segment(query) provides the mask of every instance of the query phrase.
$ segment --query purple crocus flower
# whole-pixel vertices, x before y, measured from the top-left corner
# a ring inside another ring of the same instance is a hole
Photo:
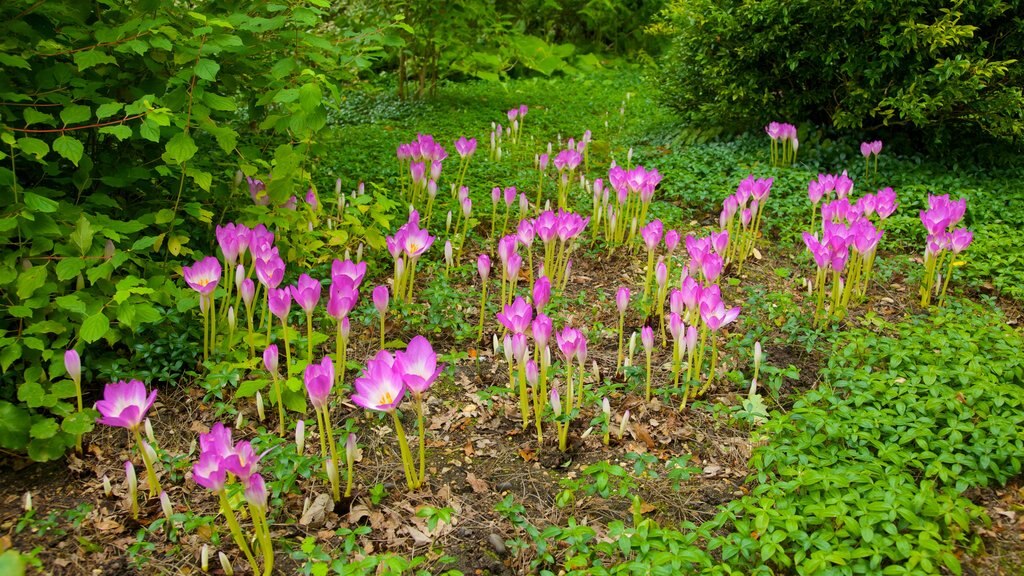
[[[303,272],[300,276],[296,284],[288,287],[295,302],[308,314],[312,312],[319,302],[323,285]]]
[[[497,319],[512,333],[524,333],[530,326],[533,315],[532,307],[521,297],[517,297],[511,305],[506,305],[503,311],[496,314]]]
[[[269,288],[267,292],[268,306],[272,314],[273,314],[284,322],[289,314],[292,303],[292,297],[290,291],[286,288],[279,289],[273,288]]]
[[[304,383],[311,402],[316,409],[322,409],[326,407],[335,377],[333,364],[330,357],[324,357],[320,364],[310,364],[306,366],[304,373]]]
[[[421,335],[417,335],[408,344],[405,351],[398,351],[395,355],[395,364],[402,375],[403,382],[414,395],[422,394],[431,386],[443,369],[437,362],[437,355],[433,350],[428,340]]]
[[[130,380],[107,384],[104,390],[104,398],[96,403],[96,408],[102,416],[97,421],[108,426],[123,427],[133,431],[137,430],[145,418],[146,413],[154,402],[158,392],[154,390],[147,395],[146,385],[139,380]]]
[[[372,299],[374,306],[379,314],[383,315],[387,311],[389,302],[389,291],[387,285],[378,285],[372,292]]]
[[[351,398],[352,402],[364,408],[377,411],[393,412],[401,402],[406,392],[406,387],[400,367],[396,367],[394,358],[387,350],[381,350],[374,358],[368,361],[363,376],[355,380],[354,384],[355,392]]]
[[[194,263],[191,267],[185,265],[182,269],[183,276],[188,285],[195,290],[201,295],[209,295],[215,290],[219,282],[222,272],[222,268],[218,259],[212,256],[208,256]]]

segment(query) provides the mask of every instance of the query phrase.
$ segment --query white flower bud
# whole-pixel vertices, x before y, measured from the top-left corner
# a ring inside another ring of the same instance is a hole
[[[295,441],[298,455],[302,455],[304,453],[305,437],[305,420],[299,419],[296,424],[295,435]]]
[[[201,568],[204,573],[209,572],[209,548],[207,544],[204,544],[202,547],[200,556]]]
[[[104,475],[102,479],[103,488],[105,496],[109,498],[112,494],[112,488],[110,480],[108,476]]]
[[[160,501],[163,513],[169,524],[173,522],[171,518],[173,514],[173,508],[170,501],[166,491],[161,491],[159,499]]]
[[[235,429],[237,430],[242,428],[244,421],[242,412],[238,412],[235,423]]]
[[[261,392],[257,390],[256,394],[255,399],[258,418],[261,422],[265,420],[265,414],[263,398]]]
[[[233,576],[234,574],[233,567],[227,555],[222,552],[218,552],[220,563],[224,572],[225,576]]]
[[[630,415],[630,411],[626,410],[623,415],[620,422],[618,433],[618,438],[622,439],[629,421]]]
[[[144,421],[144,428],[146,437],[150,443],[156,443],[154,434],[150,419],[147,417]]]

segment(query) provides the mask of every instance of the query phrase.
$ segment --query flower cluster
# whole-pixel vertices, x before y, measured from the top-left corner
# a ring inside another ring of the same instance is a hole
[[[883,145],[882,141],[878,140],[867,142],[862,142],[860,146],[860,151],[865,160],[865,177],[869,176],[870,172],[870,157],[874,156],[875,160],[874,165],[874,176],[877,176],[878,168],[878,157],[882,149]]]
[[[939,305],[943,303],[956,256],[968,247],[973,239],[973,234],[967,228],[955,228],[962,220],[966,211],[966,197],[956,201],[950,200],[949,195],[928,195],[928,210],[920,210],[919,217],[928,234],[924,256],[925,278],[920,290],[922,306],[929,306],[933,292],[937,290],[941,279],[942,285],[939,294]],[[944,281],[939,273],[942,267],[943,260],[948,263]]]
[[[402,196],[410,206],[419,206],[425,196],[428,196],[428,206],[432,207],[433,200],[436,196],[443,163],[449,153],[430,135],[418,134],[416,139],[408,143],[401,144],[397,147],[396,154],[399,161],[400,179],[402,186]]]
[[[425,420],[423,395],[435,381],[443,368],[437,361],[437,356],[427,339],[422,336],[415,336],[404,349],[393,354],[386,350],[379,351],[376,356],[368,361],[362,376],[354,381],[355,392],[351,398],[352,402],[365,409],[390,413],[393,417],[400,446],[407,485],[411,490],[420,487],[425,479]],[[417,472],[403,427],[396,411],[408,392],[412,394],[418,419],[419,441],[419,467]]]
[[[133,435],[147,471],[147,478],[151,498],[160,492],[160,486],[155,472],[154,463],[156,454],[141,436],[140,427],[146,420],[147,432],[150,432],[146,414],[156,400],[157,390],[147,393],[145,384],[137,380],[130,380],[107,384],[104,389],[104,398],[96,403],[95,408],[101,415],[97,422],[109,426],[127,428]],[[133,506],[133,514],[138,512]]]
[[[274,561],[267,514],[268,496],[265,481],[258,471],[259,460],[267,453],[257,455],[249,441],[233,442],[231,429],[218,422],[211,428],[210,432],[200,435],[200,452],[198,461],[193,464],[193,478],[196,483],[212,491],[219,496],[222,510],[236,543],[246,556],[255,574],[260,572],[248,539],[241,530],[230,499],[225,488],[235,479],[240,480],[253,524],[254,538],[258,551],[262,551],[264,574],[272,574]]]
[[[593,217],[596,227],[603,231],[606,240],[614,243],[631,242],[636,233],[638,226],[643,226],[646,221],[648,209],[656,188],[662,179],[662,175],[655,169],[648,170],[640,165],[627,169],[613,164],[609,170],[608,179],[609,188],[599,179],[594,181],[593,190],[594,210]]]
[[[813,289],[817,294],[815,322],[823,320],[826,286],[831,269],[832,282],[830,312],[833,317],[842,318],[852,298],[864,298],[868,287],[878,244],[883,234],[882,225],[898,206],[895,194],[890,187],[873,194],[867,194],[852,203],[850,195],[854,183],[845,172],[837,176],[823,174],[809,184],[808,190],[813,209],[821,201],[821,239],[816,233],[804,232],[803,239],[817,266],[816,280]],[[835,200],[828,200],[833,190],[837,196]]]
[[[519,143],[521,139],[523,123],[528,112],[528,106],[524,104],[508,110],[506,114],[510,125],[508,132],[510,139],[514,145]]]
[[[727,231],[733,240],[729,249],[724,256],[726,263],[736,262],[741,266],[752,252],[760,232],[761,222],[764,206],[770,194],[773,183],[773,178],[758,179],[751,175],[740,182],[735,193],[727,197],[723,202],[723,208],[720,214],[719,222],[723,230]]]
[[[799,144],[797,129],[794,125],[786,123],[771,122],[764,128],[771,140],[771,161],[773,166],[789,165],[795,162]]]
[[[419,214],[416,210],[412,210],[406,223],[399,228],[394,235],[386,238],[386,246],[394,261],[394,271],[393,290],[397,298],[406,302],[412,301],[413,295],[416,265],[419,259],[433,244],[435,237],[430,235],[427,230],[419,227]]]

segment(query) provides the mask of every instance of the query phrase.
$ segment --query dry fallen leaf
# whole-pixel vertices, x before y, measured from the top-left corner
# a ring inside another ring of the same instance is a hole
[[[521,449],[517,450],[519,455],[525,462],[530,462],[536,458],[536,453],[529,449]]]
[[[489,492],[489,486],[485,480],[477,478],[473,472],[468,473],[466,478],[474,493],[480,494]]]

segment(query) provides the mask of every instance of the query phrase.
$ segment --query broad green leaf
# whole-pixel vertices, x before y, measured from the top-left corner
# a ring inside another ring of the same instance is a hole
[[[140,126],[139,132],[141,137],[153,142],[158,142],[160,138],[160,124],[152,118],[148,117],[145,118]]]
[[[65,125],[84,122],[90,119],[92,115],[90,107],[84,105],[72,104],[63,108],[59,115]]]
[[[120,111],[124,108],[124,104],[119,102],[108,102],[110,103],[105,103],[99,106],[96,111],[96,115],[98,119],[103,119],[112,116]]]
[[[58,202],[33,192],[25,192],[24,197],[23,198],[26,206],[34,212],[45,213],[51,213],[56,211],[58,207]]]
[[[76,397],[77,393],[76,387],[73,381],[69,380],[63,380],[52,385],[50,389],[50,393],[59,399],[64,399]]]
[[[246,398],[254,396],[256,392],[264,390],[271,381],[267,379],[249,379],[242,382],[236,391],[235,396],[237,398]]]
[[[57,262],[56,271],[58,280],[65,281],[75,277],[86,267],[87,263],[84,259],[77,257],[65,257]]]
[[[94,232],[90,221],[82,214],[77,221],[75,230],[70,235],[70,240],[79,248],[80,252],[83,256],[87,254],[92,245]]]
[[[17,295],[22,300],[28,299],[36,290],[46,283],[48,263],[40,266],[36,266],[24,271],[19,275],[17,283]]]
[[[21,357],[22,349],[21,345],[15,342],[8,345],[0,352],[0,368],[2,372],[6,372],[14,361]]]
[[[210,81],[214,81],[221,66],[216,61],[208,59],[200,58],[195,67],[195,72],[198,77]]]
[[[17,139],[17,147],[27,154],[34,156],[40,160],[46,156],[50,150],[49,145],[44,141],[36,138],[28,137],[25,137]]]
[[[205,191],[210,191],[212,180],[212,175],[209,173],[201,170],[193,169],[188,172],[191,177],[200,188]]]
[[[46,395],[42,386],[37,382],[24,382],[19,387],[17,397],[20,402],[24,402],[29,408],[36,408],[44,405]]]
[[[10,450],[23,450],[29,441],[28,431],[31,424],[31,417],[27,411],[16,405],[6,401],[0,400],[0,447]],[[0,560],[0,573],[9,574],[1,569],[3,564]]]
[[[299,104],[303,111],[311,112],[317,109],[321,103],[322,99],[322,92],[318,84],[313,83],[309,83],[303,85],[299,90]]]
[[[116,124],[118,125],[105,126],[98,131],[101,133],[114,135],[119,141],[126,140],[132,136],[133,132],[131,126],[124,124]]]
[[[56,421],[52,418],[44,418],[36,421],[30,428],[30,434],[33,438],[44,439],[51,438],[58,432],[60,428]]]
[[[15,67],[30,70],[31,68],[27,60],[19,56],[0,52],[0,64],[7,67]]]
[[[23,115],[27,127],[33,124],[43,124],[51,126],[56,126],[56,119],[51,114],[42,113],[31,107],[25,107]]]
[[[91,343],[96,341],[106,335],[109,330],[109,320],[102,310],[86,319],[83,323],[80,330],[80,337],[87,343]]]
[[[94,49],[75,53],[73,57],[74,61],[80,72],[92,67],[103,64],[116,64],[117,62],[114,57],[99,50]]]
[[[179,132],[167,143],[165,156],[175,163],[180,164],[185,163],[193,157],[198,150],[198,148],[189,134],[185,132]]]
[[[224,111],[233,111],[237,109],[235,101],[231,98],[209,92],[205,92],[202,98],[203,102],[213,110]]]
[[[33,439],[29,444],[27,451],[30,458],[35,461],[40,462],[52,461],[58,459],[63,456],[66,448],[65,440],[62,435],[58,435],[51,438],[45,439]]]
[[[63,135],[56,139],[53,144],[53,148],[58,154],[67,159],[77,166],[84,152],[84,146],[81,141],[71,136]]]
[[[100,415],[93,409],[86,409],[81,412],[76,412],[64,418],[61,427],[64,432],[76,436],[88,433],[94,429],[96,419]]]

